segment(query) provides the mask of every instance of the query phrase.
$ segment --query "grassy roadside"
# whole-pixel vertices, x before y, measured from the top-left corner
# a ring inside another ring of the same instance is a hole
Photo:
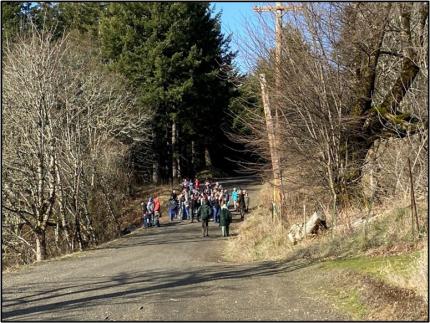
[[[428,291],[427,228],[423,228],[420,240],[412,236],[410,230],[410,219],[407,207],[402,207],[398,205],[379,209],[374,221],[368,223],[366,227],[361,226],[354,229],[337,230],[334,234],[330,231],[315,237],[310,237],[293,246],[287,238],[288,229],[282,222],[272,222],[268,209],[261,203],[246,220],[233,230],[239,234],[228,240],[224,253],[224,260],[234,262],[245,262],[269,260],[287,261],[304,258],[316,263],[303,271],[304,288],[316,297],[323,298],[356,320],[425,320],[427,316]],[[421,223],[426,223],[426,205],[421,205]],[[260,194],[260,199],[264,200],[268,190],[264,186]]]
[[[427,320],[428,312],[424,294],[426,287],[420,279],[423,267],[418,264],[423,258],[421,252],[415,252],[407,255],[389,256],[360,257],[348,259],[341,259],[324,261],[307,269],[307,275],[313,274],[315,279],[303,286],[305,290],[315,297],[324,299],[342,312],[349,314],[352,319],[357,320]],[[413,283],[405,286],[405,282]]]
[[[357,319],[373,319],[378,320],[382,319],[397,320],[425,320],[428,314],[426,310],[427,304],[427,253],[423,251],[414,252],[391,256],[362,256],[354,258],[329,260],[319,264],[319,270],[332,274],[337,274],[345,278],[335,280],[325,291],[337,305],[345,310]]]

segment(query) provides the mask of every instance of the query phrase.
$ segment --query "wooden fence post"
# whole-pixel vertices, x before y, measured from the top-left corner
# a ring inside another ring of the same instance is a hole
[[[411,193],[410,191],[411,199],[411,212],[412,230],[412,234],[414,237],[414,219],[416,225],[418,237],[420,235],[419,224],[416,206],[415,196],[414,193],[413,178],[412,174],[410,158],[408,156],[408,165],[410,181],[410,185]]]

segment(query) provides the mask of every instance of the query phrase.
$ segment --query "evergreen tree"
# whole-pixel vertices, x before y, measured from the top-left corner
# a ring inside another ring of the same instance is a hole
[[[58,17],[59,23],[64,30],[77,30],[81,33],[87,33],[93,36],[97,36],[99,19],[101,15],[103,10],[107,5],[103,2],[60,2],[58,5]]]
[[[223,145],[220,127],[231,96],[234,95],[233,87],[224,74],[225,67],[230,66],[233,55],[228,48],[229,39],[225,39],[220,31],[219,16],[213,18],[208,3],[115,3],[110,5],[101,21],[100,32],[103,53],[107,63],[114,69],[126,75],[136,87],[141,105],[149,107],[154,111],[153,130],[154,137],[153,147],[155,154],[154,159],[159,161],[156,167],[165,180],[171,176],[176,157],[182,170],[186,169],[190,172],[197,169],[183,160],[191,161],[190,145],[193,140],[197,149],[201,151],[207,146]],[[175,138],[171,129],[176,129],[179,134],[176,148],[171,146]],[[200,153],[200,161],[198,167],[204,167],[204,159]],[[188,159],[180,158],[186,152]]]
[[[8,40],[13,38],[15,34],[19,31],[20,27],[20,23],[22,22],[23,16],[23,8],[25,4],[24,2],[15,2],[5,1],[1,3],[2,19],[2,40]]]

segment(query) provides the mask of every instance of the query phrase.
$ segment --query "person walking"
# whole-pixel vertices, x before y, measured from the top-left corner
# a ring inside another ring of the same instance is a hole
[[[179,197],[179,212],[178,216],[180,221],[184,220],[185,216],[185,198],[183,194],[180,194]]]
[[[229,208],[230,202],[230,197],[227,189],[225,189],[223,193],[223,199],[226,203],[228,209]]]
[[[233,192],[232,192],[231,196],[233,203],[233,207],[236,212],[238,209],[238,192],[236,188],[233,188]]]
[[[142,216],[143,223],[143,227],[147,228],[145,227],[149,226],[147,224],[147,204],[145,202],[141,202]]]
[[[223,202],[220,213],[220,224],[221,232],[223,237],[229,236],[229,226],[232,220],[232,216],[230,211],[228,209],[226,204],[224,203]]]
[[[244,193],[245,191],[245,197],[244,195],[245,203],[245,212],[248,213],[249,211],[249,195],[247,191],[245,189]]]
[[[190,207],[191,223],[195,222],[194,221],[196,209],[196,198],[194,194],[192,193],[190,196]]]
[[[177,195],[176,190],[172,190],[172,196],[176,201],[177,199]]]
[[[160,218],[161,212],[161,207],[159,199],[157,193],[155,193],[154,196],[155,196],[154,201],[154,212],[153,225],[159,227],[160,227],[159,216]]]
[[[200,216],[199,209],[200,211],[201,201],[199,195],[195,195],[194,200],[195,198],[195,203],[194,208],[195,212],[195,216],[197,220],[197,222],[200,222]]]
[[[177,213],[179,221],[182,221],[182,218],[184,210],[182,206],[183,203],[182,198],[182,194],[179,194],[178,197],[178,213]]]
[[[147,216],[148,226],[152,226],[154,210],[154,202],[152,196],[150,196],[148,200],[147,207]]]
[[[245,206],[245,195],[243,191],[244,190],[240,190],[238,197],[238,205],[241,218],[241,220],[244,220]]]
[[[202,222],[202,236],[204,237],[208,237],[208,227],[209,219],[211,212],[210,207],[208,204],[207,200],[203,200],[202,204],[199,209],[199,212],[200,218]]]
[[[176,216],[177,208],[177,201],[174,199],[173,194],[172,195],[169,200],[169,213],[170,221],[171,223]]]
[[[183,182],[183,189],[188,188],[189,183],[187,178],[185,178]]]
[[[187,220],[190,220],[191,219],[190,204],[190,199],[187,195],[184,202],[184,206],[185,216]]]
[[[213,194],[212,197],[211,202],[213,214],[213,219],[214,223],[219,223],[220,206],[218,198]]]

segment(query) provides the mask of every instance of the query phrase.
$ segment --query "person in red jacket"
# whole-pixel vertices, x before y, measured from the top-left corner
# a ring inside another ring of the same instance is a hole
[[[198,179],[199,178],[195,178],[194,188],[195,187],[198,191],[200,188],[200,183]]]
[[[154,221],[153,225],[159,227],[160,225],[159,219],[160,215],[161,207],[157,192],[156,194],[155,192],[154,197]]]

